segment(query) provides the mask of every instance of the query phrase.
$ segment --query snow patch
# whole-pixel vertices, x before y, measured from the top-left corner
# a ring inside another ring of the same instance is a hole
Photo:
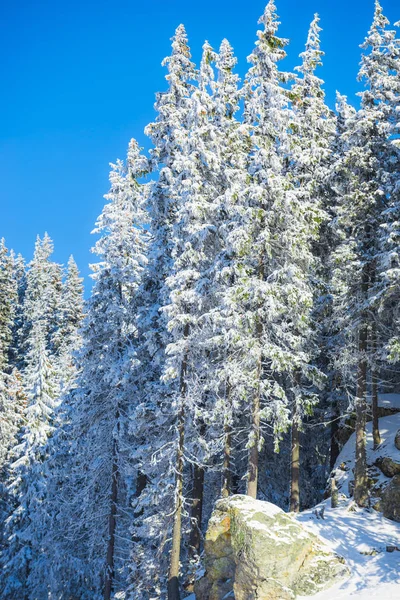
[[[378,405],[381,407],[385,408],[398,409],[400,410],[400,394],[394,393],[389,393],[385,394],[380,394],[378,398]]]
[[[325,508],[324,519],[317,519],[313,508],[298,515],[298,520],[315,534],[321,537],[330,548],[345,558],[352,574],[348,580],[312,597],[298,597],[298,600],[358,600],[370,600],[376,598],[387,600],[398,600],[400,596],[400,551],[386,552],[386,546],[400,546],[400,524],[384,518],[382,514],[370,509],[361,509],[355,506],[348,492],[348,484],[353,478],[355,446],[355,435],[353,434],[343,449],[336,463],[336,469],[339,491],[339,506],[335,509],[330,508],[330,499],[318,505],[317,509]],[[367,460],[369,465],[373,465],[378,457],[388,456],[400,463],[400,451],[394,446],[394,438],[400,427],[400,413],[379,419],[382,442],[377,450],[373,451],[372,424],[367,423]],[[391,405],[400,398],[400,394],[387,394],[390,398]],[[380,483],[389,480],[377,471],[377,477]]]

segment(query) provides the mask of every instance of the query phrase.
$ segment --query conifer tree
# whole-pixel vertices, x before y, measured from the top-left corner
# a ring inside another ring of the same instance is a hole
[[[221,181],[220,149],[216,143],[218,139],[213,121],[214,107],[212,92],[214,77],[212,66],[216,55],[207,42],[203,45],[203,55],[199,72],[199,85],[190,98],[192,103],[188,117],[190,129],[184,163],[185,169],[177,183],[177,216],[173,231],[173,246],[171,273],[167,280],[171,302],[164,308],[172,340],[166,349],[167,356],[164,380],[173,383],[179,376],[179,387],[176,392],[181,432],[186,431],[186,441],[183,435],[179,437],[178,456],[186,454],[192,455],[193,471],[190,547],[192,554],[199,556],[204,477],[204,466],[209,458],[207,439],[210,433],[207,421],[215,401],[215,391],[209,363],[213,354],[211,346],[210,314],[216,304],[213,288],[215,261],[221,249],[218,218]],[[180,541],[177,540],[173,552],[179,553]],[[182,526],[176,522],[173,530],[178,529]],[[176,511],[177,521],[183,517]],[[179,464],[183,475],[183,460]]]
[[[131,368],[133,357],[127,358],[136,337],[135,312],[136,293],[146,261],[145,252],[147,234],[143,226],[143,186],[136,181],[147,171],[147,161],[140,154],[137,144],[133,139],[129,145],[127,162],[117,161],[110,174],[111,190],[105,197],[107,202],[93,232],[101,235],[93,250],[101,261],[92,265],[95,283],[82,330],[83,345],[77,360],[81,367],[71,397],[66,399],[69,435],[65,442],[70,446],[60,457],[67,455],[67,465],[57,464],[69,474],[62,486],[54,520],[55,536],[62,551],[69,559],[60,563],[56,556],[53,568],[57,575],[56,585],[68,579],[69,593],[77,598],[96,593],[108,600],[118,584],[117,574],[120,567],[121,552],[127,553],[126,544],[117,533],[127,527],[126,521],[118,522],[129,515],[129,489],[128,430],[127,413],[132,396],[125,388],[126,369]],[[80,282],[74,266],[70,264],[69,295],[80,297]],[[58,475],[54,467],[54,478]]]
[[[253,125],[253,145],[249,167],[250,184],[245,191],[248,224],[243,222],[249,234],[239,241],[238,255],[244,255],[246,259],[238,268],[243,274],[236,284],[236,300],[244,313],[253,314],[251,319],[242,319],[247,329],[247,340],[250,363],[245,367],[249,374],[249,393],[251,426],[248,444],[249,452],[247,494],[255,498],[257,494],[258,472],[258,456],[262,441],[260,426],[262,396],[276,399],[277,431],[286,426],[288,416],[284,393],[278,384],[270,388],[269,381],[264,378],[264,364],[268,358],[264,355],[266,345],[265,334],[272,316],[268,310],[266,278],[270,275],[267,265],[268,257],[272,255],[269,236],[270,227],[269,216],[275,212],[270,203],[273,197],[283,202],[283,174],[276,143],[283,133],[287,122],[287,101],[281,85],[284,77],[278,70],[277,63],[286,56],[284,49],[288,42],[276,35],[279,26],[275,3],[271,0],[267,5],[259,23],[263,25],[263,30],[257,31],[258,41],[248,60],[252,63],[248,76],[248,86],[252,93],[245,105],[245,116],[248,122]],[[285,401],[279,406],[279,396]]]
[[[12,402],[12,395],[9,394],[8,389],[12,367],[10,363],[10,351],[12,344],[13,332],[17,294],[16,284],[13,275],[13,257],[6,248],[4,238],[0,242],[0,390],[0,429],[1,433],[0,440],[0,480],[3,480],[3,470],[6,460],[9,451],[15,442],[15,435],[18,428],[18,422]]]
[[[323,81],[316,76],[315,71],[322,63],[323,52],[320,47],[320,37],[319,16],[315,15],[309,30],[305,51],[301,53],[302,64],[295,69],[300,73],[291,89],[290,96],[293,109],[292,140],[292,150],[288,177],[292,178],[300,201],[314,211],[314,218],[321,221],[328,216],[323,213],[325,186],[334,131],[334,119],[324,100]],[[300,433],[302,426],[302,410],[295,401],[292,408],[291,472],[290,511],[298,512],[300,507]],[[307,248],[315,255],[316,260],[308,264],[309,271],[305,272],[315,298],[322,291],[323,281],[316,287],[316,282],[323,275],[317,261],[322,258],[318,256],[320,248],[317,235],[312,246]],[[303,347],[311,352],[315,360],[316,354],[314,326],[304,335]],[[319,306],[315,309],[321,312],[323,306]],[[302,380],[299,374],[298,378],[299,384]]]
[[[34,257],[28,269],[23,308],[24,336],[24,362],[23,380],[25,392],[27,396],[27,406],[24,417],[24,425],[18,437],[18,442],[9,458],[7,485],[8,489],[8,515],[6,528],[7,542],[2,558],[4,577],[4,593],[11,598],[21,598],[21,588],[28,598],[35,583],[35,562],[44,560],[40,550],[41,538],[46,528],[46,478],[43,467],[47,452],[47,441],[52,432],[53,414],[59,389],[58,380],[51,353],[52,347],[52,337],[56,329],[56,316],[61,285],[61,268],[50,260],[53,249],[52,241],[46,233],[43,239],[37,238]],[[18,398],[24,397],[18,391]]]
[[[248,157],[251,146],[250,139],[250,127],[236,119],[244,91],[239,86],[239,77],[234,71],[237,61],[230,43],[225,39],[222,43],[216,60],[217,76],[213,89],[215,134],[217,138],[216,146],[219,150],[220,169],[219,173],[220,187],[214,219],[218,228],[221,250],[215,261],[213,287],[217,304],[211,313],[210,320],[213,324],[213,336],[211,344],[213,354],[214,376],[218,390],[214,409],[211,417],[217,428],[224,422],[222,443],[223,453],[221,494],[225,496],[231,494],[235,465],[234,431],[239,426],[241,401],[239,395],[233,393],[233,382],[237,382],[237,372],[231,355],[234,350],[232,342],[232,327],[236,317],[236,305],[224,302],[235,279],[234,242],[236,227],[241,223],[242,213],[243,190],[246,186]]]
[[[288,41],[278,36],[279,23],[274,0],[269,0],[262,17],[246,80],[240,88],[232,46],[223,39],[218,55],[206,41],[198,71],[193,64],[184,27],[179,25],[172,40],[172,54],[162,62],[167,68],[167,90],[156,96],[156,119],[145,130],[153,145],[147,160],[132,139],[125,160],[112,165],[109,194],[96,226],[94,285],[90,300],[84,307],[82,280],[72,256],[66,271],[52,260],[53,244],[48,235],[37,238],[33,260],[27,265],[0,243],[0,596],[7,600],[73,599],[178,600],[192,585],[202,557],[203,506],[208,512],[219,494],[226,497],[246,482],[246,493],[256,499],[259,487],[263,496],[285,506],[287,492],[279,493],[272,454],[259,454],[265,437],[272,434],[276,453],[287,429],[291,431],[291,512],[305,504],[299,472],[315,462],[314,444],[300,456],[302,432],[332,411],[332,423],[340,423],[346,391],[356,415],[355,501],[363,507],[368,501],[365,427],[371,395],[374,447],[379,447],[378,396],[387,378],[394,387],[398,375],[388,372],[387,361],[400,361],[399,264],[400,178],[400,41],[376,0],[374,19],[364,45],[359,77],[365,85],[357,111],[339,94],[336,119],[326,105],[322,80],[315,74],[322,63],[319,17],[315,14],[296,74],[280,72]],[[333,424],[330,457],[332,467],[339,451]],[[259,472],[268,471],[271,486],[258,486]],[[280,479],[290,463],[279,457]],[[308,486],[321,488],[315,472]],[[327,389],[318,393],[325,376]]]
[[[13,334],[17,302],[17,284],[14,276],[15,266],[13,253],[9,253],[5,245],[4,238],[0,242],[0,549],[3,544],[3,522],[6,517],[8,509],[7,504],[6,484],[8,473],[8,461],[10,454],[17,442],[17,434],[23,422],[24,395],[22,391],[21,378],[17,370],[13,368],[12,353]]]
[[[397,142],[400,131],[398,115],[400,104],[400,42],[396,30],[391,29],[379,3],[377,2],[373,26],[363,46],[365,53],[360,74],[368,87],[363,96],[363,102],[373,106],[379,122],[379,131],[387,141],[385,151],[382,157],[384,179],[380,181],[383,193],[383,217],[381,243],[381,254],[377,263],[375,287],[378,287],[378,308],[376,318],[377,323],[372,328],[371,334],[372,342],[372,378],[374,382],[372,393],[373,423],[374,445],[378,445],[380,440],[377,417],[377,395],[378,367],[386,353],[382,347],[386,345],[389,352],[389,360],[397,362],[398,358],[398,305],[397,298],[399,287],[398,250],[399,194],[400,148]],[[399,27],[400,23],[394,25]]]
[[[25,358],[24,352],[26,348],[26,338],[24,337],[27,333],[27,328],[25,327],[24,310],[24,303],[27,281],[25,262],[24,258],[20,254],[14,257],[13,263],[14,279],[17,292],[17,296],[15,302],[15,309],[12,333],[12,343],[10,349],[10,362],[13,367],[18,369],[22,374],[25,364],[24,360]]]
[[[80,330],[82,323],[84,310],[83,301],[83,280],[79,275],[79,271],[72,255],[68,261],[66,277],[65,281],[62,286],[59,310],[59,326],[56,333],[58,350],[57,360],[60,380],[60,391],[63,395],[73,383],[76,376],[77,369],[74,358],[74,354],[79,350],[82,342],[79,329]]]
[[[396,193],[399,170],[399,153],[392,141],[400,132],[397,110],[400,92],[399,72],[400,56],[400,41],[396,36],[396,31],[387,27],[391,24],[384,15],[380,2],[376,0],[374,19],[368,35],[361,47],[364,51],[359,77],[364,82],[366,89],[361,94],[363,112],[370,118],[371,126],[374,119],[375,125],[372,130],[374,147],[370,149],[379,161],[378,183],[381,197],[377,207],[383,207],[383,228],[390,212],[387,208],[387,201],[393,206]],[[378,402],[379,368],[381,349],[385,342],[385,337],[380,324],[383,316],[378,314],[378,305],[382,302],[377,300],[371,308],[371,323],[369,331],[369,366],[371,370],[373,431],[375,449],[381,443],[378,420]],[[374,259],[371,269],[371,295],[381,297],[386,295],[383,289],[382,273],[385,269],[383,256],[378,256]],[[383,279],[387,279],[383,272]]]
[[[14,323],[17,294],[16,284],[14,278],[14,262],[13,257],[6,248],[4,239],[0,239],[0,244],[0,373],[8,370],[10,355],[10,348],[12,344],[12,336]]]
[[[347,351],[342,357],[342,369],[353,365],[356,370],[355,410],[356,414],[356,457],[354,498],[359,505],[365,505],[368,499],[366,453],[367,378],[369,366],[373,365],[374,395],[374,413],[377,407],[377,380],[376,366],[378,335],[377,303],[383,289],[379,276],[381,251],[379,242],[385,204],[387,173],[392,170],[391,164],[397,151],[389,138],[388,114],[393,114],[393,105],[391,101],[391,82],[395,80],[393,69],[393,58],[389,50],[396,34],[387,30],[388,21],[383,15],[381,6],[377,0],[373,24],[363,46],[365,52],[361,62],[360,77],[366,81],[366,90],[360,94],[362,99],[361,109],[347,120],[346,129],[342,134],[344,151],[343,157],[334,166],[336,190],[340,190],[337,221],[338,231],[341,241],[335,253],[336,261],[335,278],[337,294],[336,301],[336,315],[338,326],[345,332]],[[375,443],[379,443],[379,434],[375,417]]]
[[[45,333],[46,347],[53,355],[58,351],[57,335],[62,283],[62,273],[60,265],[50,260],[54,249],[52,240],[46,232],[43,238],[37,237],[33,259],[29,265],[26,277],[26,287],[24,296],[23,313],[24,328],[23,337],[25,346],[22,351],[29,351],[30,343],[29,336],[34,324],[38,320],[43,321],[43,329]]]
[[[295,397],[299,405],[306,408],[311,400],[296,382],[295,374],[300,371],[304,376],[313,378],[315,373],[309,365],[309,352],[304,349],[302,341],[308,330],[312,296],[309,286],[307,266],[311,260],[309,241],[317,234],[319,218],[312,206],[301,201],[296,189],[285,181],[285,170],[290,148],[288,136],[290,113],[286,91],[281,84],[288,76],[279,72],[276,63],[285,56],[286,41],[276,36],[278,26],[275,4],[270,1],[260,22],[265,26],[258,34],[259,39],[250,60],[253,64],[249,72],[247,87],[249,91],[245,109],[246,121],[253,129],[247,181],[241,192],[241,214],[238,227],[232,232],[231,241],[234,258],[236,278],[224,299],[228,306],[234,307],[237,331],[235,355],[237,379],[234,383],[235,393],[248,400],[251,426],[248,442],[249,456],[247,493],[253,497],[257,495],[258,455],[262,440],[260,419],[272,422],[277,442],[282,431],[287,427],[289,419],[288,403],[291,396]],[[284,379],[289,383],[282,386]]]
[[[344,334],[335,316],[335,282],[333,275],[335,269],[336,251],[341,242],[336,226],[337,206],[339,199],[336,186],[336,173],[333,166],[339,162],[344,154],[346,145],[344,133],[346,132],[348,122],[354,115],[356,111],[348,102],[346,97],[337,92],[336,111],[336,126],[331,148],[331,155],[323,198],[323,207],[329,218],[322,223],[320,239],[317,253],[319,261],[318,266],[318,281],[322,288],[319,307],[317,303],[317,319],[320,327],[321,367],[327,377],[325,389],[326,397],[329,404],[328,417],[331,421],[329,449],[330,460],[329,465],[333,469],[340,451],[340,446],[338,437],[343,417],[347,415],[347,396],[346,392],[348,381],[339,361],[337,360],[347,347]]]
[[[168,91],[158,94],[155,107],[158,114],[155,122],[145,128],[155,147],[151,151],[153,169],[159,169],[158,178],[151,186],[148,202],[151,241],[149,246],[148,263],[140,293],[142,304],[138,312],[139,345],[138,350],[138,360],[141,365],[136,383],[139,390],[138,402],[132,415],[132,429],[137,445],[134,455],[138,469],[147,482],[137,501],[137,511],[140,515],[140,521],[134,524],[134,536],[139,539],[134,549],[131,578],[133,588],[138,597],[146,598],[149,593],[160,593],[160,586],[165,589],[165,572],[168,567],[164,559],[159,561],[164,545],[165,528],[169,526],[167,515],[173,513],[176,524],[169,580],[171,598],[179,594],[178,581],[180,535],[179,527],[182,504],[180,448],[182,444],[182,416],[176,403],[171,405],[171,392],[173,385],[166,386],[162,379],[165,362],[165,349],[170,340],[165,315],[160,309],[168,303],[169,291],[165,281],[171,272],[173,245],[173,228],[176,221],[178,207],[179,179],[184,177],[188,132],[188,116],[190,108],[190,95],[193,88],[194,66],[191,60],[185,29],[181,24],[172,39],[172,54],[162,62],[168,69]],[[164,508],[155,513],[155,501]],[[180,429],[179,436],[173,434]]]
[[[30,598],[35,585],[35,574],[36,563],[45,559],[41,553],[41,539],[46,527],[46,475],[43,469],[48,438],[52,432],[52,418],[58,390],[54,369],[49,359],[46,336],[45,321],[38,318],[33,322],[29,337],[30,347],[27,358],[27,367],[25,373],[25,387],[28,391],[28,404],[25,414],[25,422],[18,445],[13,450],[9,473],[8,485],[10,513],[6,523],[7,544],[2,556],[4,591],[5,597],[12,599],[23,598]]]

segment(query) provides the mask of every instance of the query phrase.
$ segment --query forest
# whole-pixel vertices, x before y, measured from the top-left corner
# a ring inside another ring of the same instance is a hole
[[[238,493],[272,502],[292,514],[314,506],[328,494],[327,483],[341,449],[355,430],[354,503],[363,508],[371,503],[366,450],[366,423],[372,422],[374,447],[379,447],[378,395],[399,391],[400,379],[400,50],[399,23],[391,27],[378,0],[370,29],[360,50],[359,107],[338,93],[335,111],[328,107],[318,69],[322,64],[319,16],[315,15],[294,73],[280,70],[289,42],[279,36],[279,20],[274,0],[269,1],[261,18],[246,77],[239,81],[234,50],[225,38],[217,52],[205,41],[200,66],[193,64],[185,28],[180,24],[173,37],[171,54],[162,63],[166,70],[166,90],[156,94],[156,118],[145,129],[152,149],[146,154],[132,138],[125,159],[111,164],[110,187],[95,226],[93,289],[84,302],[83,280],[72,256],[66,268],[52,260],[53,242],[47,233],[37,238],[31,262],[0,244],[0,596],[4,600],[176,600],[188,596],[201,569],[204,534],[216,500]]]

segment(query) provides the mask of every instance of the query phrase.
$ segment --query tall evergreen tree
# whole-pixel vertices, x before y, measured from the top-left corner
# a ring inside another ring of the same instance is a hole
[[[35,585],[36,563],[46,559],[41,553],[41,541],[46,525],[46,475],[43,468],[48,438],[52,432],[52,418],[58,391],[55,373],[46,346],[45,320],[35,319],[29,334],[30,346],[25,374],[25,387],[28,391],[28,404],[25,414],[25,422],[18,445],[13,449],[13,461],[9,468],[8,489],[10,498],[9,502],[11,511],[6,526],[7,544],[2,556],[4,591],[5,597],[12,599],[21,598],[30,599]]]
[[[12,344],[13,330],[17,297],[17,292],[16,283],[14,277],[14,260],[6,248],[4,239],[0,239],[0,244],[0,372],[6,371],[9,368],[10,348]]]
[[[231,46],[227,40],[223,40],[216,60],[217,78],[213,87],[214,119],[215,133],[219,156],[219,176],[220,185],[214,218],[220,240],[220,254],[215,258],[213,288],[217,304],[213,308],[210,317],[213,327],[213,338],[211,344],[213,359],[211,364],[217,391],[214,409],[211,415],[212,421],[220,431],[220,423],[224,423],[221,445],[223,449],[221,493],[225,496],[232,492],[233,481],[239,444],[234,444],[234,434],[241,420],[241,396],[232,392],[238,381],[238,374],[232,357],[235,347],[233,343],[235,336],[236,306],[223,301],[229,294],[229,290],[236,279],[234,243],[237,228],[241,222],[243,212],[243,192],[247,179],[248,154],[251,148],[250,135],[250,126],[239,121],[237,116],[243,96],[243,90],[239,86],[239,78],[234,70],[237,62]]]
[[[21,589],[28,599],[35,583],[35,562],[44,560],[40,551],[41,537],[45,530],[46,475],[43,467],[47,452],[47,441],[53,430],[53,414],[59,390],[57,376],[53,362],[52,349],[53,336],[57,326],[56,317],[61,286],[61,268],[50,260],[53,249],[52,241],[46,233],[43,239],[37,238],[34,257],[29,266],[23,306],[25,333],[23,384],[27,397],[27,406],[24,419],[24,426],[19,435],[18,444],[13,451],[8,469],[9,514],[6,527],[7,543],[2,557],[4,578],[4,593],[11,598],[21,598]]]
[[[17,443],[17,434],[23,423],[24,395],[22,389],[21,376],[13,366],[12,355],[13,335],[15,323],[17,300],[17,283],[15,277],[15,262],[13,253],[9,253],[2,239],[0,245],[0,549],[3,545],[4,521],[8,513],[6,486],[8,474],[8,463],[10,455]]]
[[[17,290],[15,281],[13,275],[14,262],[13,257],[6,248],[4,238],[0,242],[0,390],[0,429],[1,433],[0,440],[0,480],[2,480],[4,474],[2,473],[6,460],[9,451],[15,442],[15,435],[18,429],[18,420],[16,417],[15,409],[12,404],[13,400],[12,395],[10,395],[8,389],[12,367],[10,363],[10,351],[12,344],[16,302],[17,298]]]
[[[358,505],[365,505],[368,500],[365,427],[367,414],[368,369],[372,366],[372,377],[374,385],[374,412],[377,407],[377,360],[379,325],[377,314],[378,301],[382,293],[382,281],[379,277],[381,258],[380,238],[386,204],[388,174],[392,172],[392,165],[398,155],[397,150],[390,139],[391,129],[389,125],[393,114],[392,84],[396,85],[394,55],[398,54],[398,46],[393,56],[395,32],[387,30],[388,21],[383,15],[381,6],[377,0],[373,23],[363,47],[365,51],[361,62],[360,78],[365,79],[367,89],[360,94],[362,101],[360,110],[348,118],[342,137],[343,155],[334,166],[335,186],[340,195],[338,203],[337,228],[341,241],[335,253],[336,313],[337,324],[345,334],[347,351],[341,356],[342,372],[352,366],[356,371],[355,409],[356,413],[356,459],[354,496]],[[380,441],[375,417],[374,435],[376,444]]]
[[[83,293],[83,280],[79,275],[79,271],[72,255],[68,262],[66,277],[65,281],[62,286],[58,317],[59,325],[56,334],[58,350],[57,365],[59,372],[61,394],[66,393],[76,377],[77,369],[75,362],[74,355],[80,348],[82,342],[80,331],[82,324],[84,312]]]
[[[26,340],[27,328],[25,327],[24,304],[27,282],[27,276],[25,262],[24,258],[20,254],[14,257],[14,280],[17,291],[17,295],[15,303],[15,310],[12,334],[13,338],[10,350],[10,361],[13,367],[17,368],[22,373],[25,363],[24,361],[25,357],[24,352],[26,349]]]
[[[125,519],[129,514],[129,490],[128,429],[127,413],[132,397],[125,389],[124,380],[133,360],[125,359],[136,338],[135,311],[136,294],[146,261],[145,253],[147,234],[143,226],[143,186],[136,181],[147,171],[147,161],[140,154],[137,142],[131,140],[126,164],[120,161],[113,165],[110,176],[111,190],[105,197],[107,202],[93,232],[101,235],[93,250],[101,260],[93,266],[95,283],[82,330],[83,346],[77,359],[81,366],[75,386],[66,400],[68,407],[68,451],[63,453],[53,467],[53,477],[58,478],[57,468],[67,471],[67,480],[62,484],[53,533],[68,561],[54,556],[53,570],[58,574],[54,585],[63,585],[63,581],[68,581],[68,594],[82,598],[102,595],[106,600],[117,590],[121,556],[127,549],[117,532],[126,529]],[[69,295],[75,296],[79,290],[79,280],[74,266],[70,265]],[[67,465],[62,464],[62,458],[67,454]],[[61,593],[56,587],[52,593]]]
[[[62,273],[61,266],[50,260],[55,246],[46,232],[43,238],[37,237],[33,259],[29,265],[26,278],[26,287],[24,296],[23,313],[24,328],[23,337],[25,345],[22,351],[28,352],[31,346],[30,333],[36,321],[42,321],[45,335],[46,347],[53,355],[58,351],[57,335],[62,283]]]
[[[255,498],[257,491],[258,469],[258,454],[262,442],[261,421],[271,421],[274,430],[277,444],[281,432],[287,427],[289,420],[288,400],[293,395],[300,406],[307,406],[310,401],[296,382],[295,374],[301,372],[306,377],[313,377],[313,371],[309,366],[310,356],[301,343],[309,327],[309,315],[312,304],[312,292],[309,287],[307,266],[311,262],[310,241],[317,233],[319,216],[311,205],[302,201],[299,192],[285,179],[287,161],[290,156],[289,125],[291,114],[288,105],[287,93],[282,84],[288,77],[278,71],[277,62],[285,56],[284,48],[287,42],[276,36],[278,25],[274,2],[269,2],[260,21],[265,26],[258,34],[259,39],[250,60],[253,64],[249,72],[247,87],[249,91],[245,112],[247,122],[253,129],[247,181],[240,193],[241,213],[238,226],[232,232],[231,240],[235,274],[235,280],[227,292],[225,300],[236,316],[234,326],[237,330],[234,350],[236,378],[234,383],[235,393],[242,397],[248,407],[251,426],[248,441],[249,456],[247,493]]]
[[[299,74],[291,88],[290,97],[293,109],[293,119],[291,137],[291,158],[287,176],[292,179],[300,201],[312,211],[315,220],[324,222],[328,216],[322,212],[326,202],[325,193],[326,180],[330,162],[331,147],[335,125],[333,117],[324,100],[323,81],[315,75],[315,71],[322,63],[323,53],[320,46],[320,37],[319,16],[315,15],[309,30],[305,51],[300,54],[303,63],[295,69]],[[315,329],[319,328],[315,319],[326,311],[320,299],[321,294],[324,295],[326,281],[324,269],[321,264],[325,257],[319,255],[321,246],[317,236],[315,236],[313,246],[308,245],[308,251],[312,250],[315,260],[308,264],[304,274],[309,280],[309,285],[315,298],[314,323],[303,335],[303,346],[305,350],[311,352],[310,357],[317,358]],[[300,403],[294,402],[292,406],[291,474],[290,511],[300,511],[300,435],[304,413]],[[301,384],[300,373],[297,380]]]
[[[138,359],[141,365],[139,376],[136,383],[139,389],[139,400],[132,416],[133,432],[137,441],[135,456],[138,470],[148,480],[137,501],[137,509],[141,520],[135,523],[134,534],[138,541],[134,549],[131,578],[135,595],[145,598],[150,593],[160,593],[160,587],[165,590],[165,576],[166,564],[161,555],[164,545],[163,541],[171,512],[174,516],[176,523],[169,579],[170,594],[178,593],[179,552],[178,546],[180,514],[182,507],[180,441],[176,449],[175,428],[182,429],[178,415],[179,408],[171,402],[170,389],[161,379],[164,371],[165,349],[170,340],[165,315],[160,309],[167,304],[169,291],[166,282],[171,270],[173,246],[173,228],[177,218],[179,188],[177,184],[180,178],[184,179],[188,131],[188,116],[190,108],[190,94],[193,88],[194,69],[184,27],[179,25],[172,40],[172,54],[162,62],[168,69],[168,90],[157,95],[156,108],[158,115],[155,122],[145,128],[154,145],[152,152],[153,169],[159,168],[158,179],[151,186],[148,202],[151,241],[149,248],[149,260],[141,290],[142,305],[139,309],[138,325],[139,331]],[[174,486],[175,464],[170,460],[174,454],[178,462],[176,481]],[[156,497],[158,505],[164,507],[155,514]]]

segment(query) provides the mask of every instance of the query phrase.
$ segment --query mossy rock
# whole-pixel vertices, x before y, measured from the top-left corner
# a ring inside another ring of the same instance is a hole
[[[385,476],[391,478],[395,476],[400,474],[400,463],[395,462],[394,460],[389,457],[381,457],[376,460],[375,464],[382,472]]]
[[[284,512],[278,507],[272,504],[255,500],[245,496],[237,495],[217,502],[206,534],[205,553],[206,574],[195,587],[197,600],[220,600],[233,591],[236,600],[292,600],[297,593],[309,595],[317,592],[348,576],[349,572],[342,559],[328,549],[317,537],[296,521],[295,517]]]

